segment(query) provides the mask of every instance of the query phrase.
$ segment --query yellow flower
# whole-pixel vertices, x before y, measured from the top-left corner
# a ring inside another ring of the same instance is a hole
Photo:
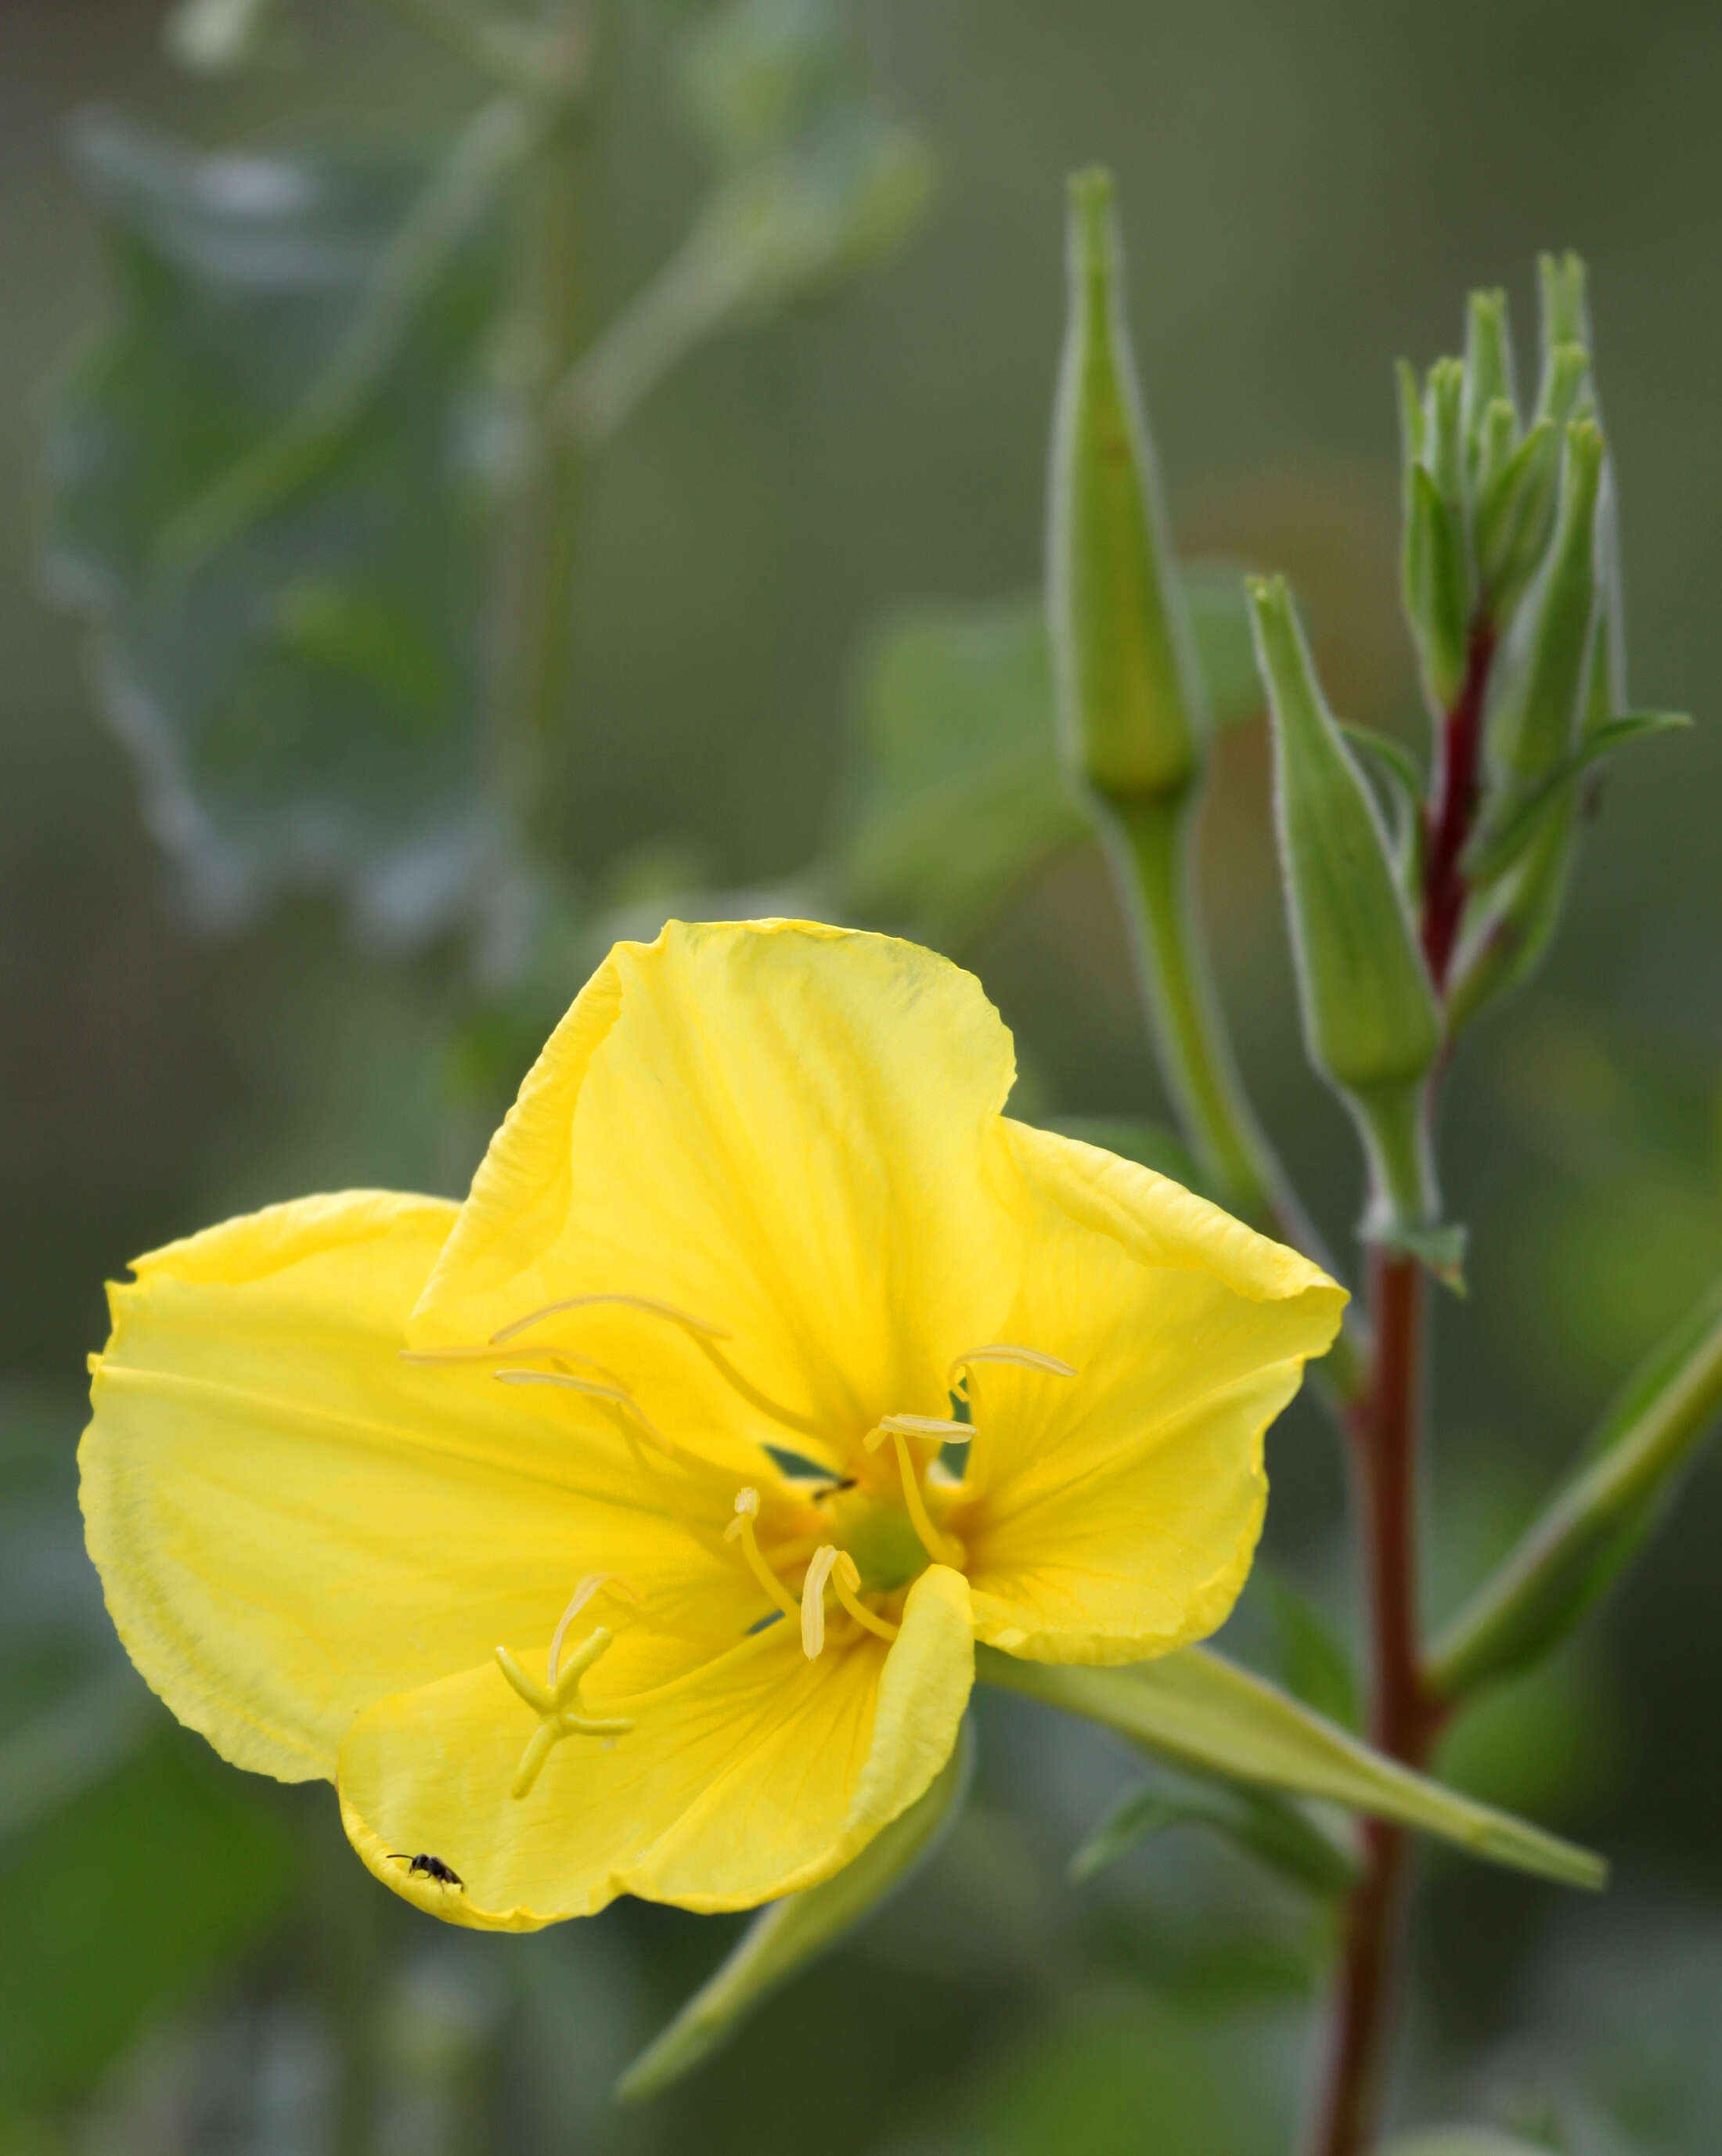
[[[425,1908],[463,1923],[519,1930],[597,1909],[623,1892],[707,1911],[753,1906],[829,1876],[923,1793],[951,1754],[973,1679],[975,1640],[1040,1661],[1130,1662],[1199,1640],[1227,1614],[1248,1569],[1263,1509],[1263,1432],[1335,1333],[1344,1295],[1319,1270],[1161,1177],[1001,1115],[1014,1072],[1010,1037],[971,976],[911,944],[799,922],[669,927],[653,946],[617,946],[551,1039],[460,1205],[374,1192],[314,1198],[229,1222],[138,1260],[136,1285],[117,1287],[80,1457],[89,1544],[128,1651],[172,1709],[237,1764],[288,1779],[334,1776],[349,1836],[372,1871]]]

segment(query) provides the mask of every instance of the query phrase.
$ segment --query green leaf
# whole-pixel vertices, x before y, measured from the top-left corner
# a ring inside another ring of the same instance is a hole
[[[1468,1294],[1464,1265],[1469,1233],[1464,1224],[1447,1222],[1429,1225],[1387,1222],[1374,1233],[1373,1239],[1386,1249],[1398,1250],[1417,1260],[1438,1282],[1462,1298]]]
[[[74,1804],[8,1840],[0,1852],[0,1889],[7,1899],[8,1950],[0,1959],[0,2107],[23,2106],[66,2095],[85,2085],[146,2020],[159,2017],[258,1939],[290,1887],[290,1851],[267,1802],[190,1733],[161,1727],[154,1741],[128,1767],[92,1786]]]
[[[950,1761],[920,1799],[874,1839],[853,1861],[825,1881],[766,1907],[755,1919],[726,1960],[619,2079],[615,2092],[619,2101],[635,2103],[653,2098],[723,2044],[767,1995],[869,1917],[930,1854],[961,1809],[972,1771],[973,1742],[966,1721]]]
[[[1196,1825],[1218,1830],[1248,1855],[1304,1891],[1323,1898],[1336,1898],[1349,1892],[1359,1876],[1356,1862],[1292,1800],[1268,1792],[1219,1784],[1203,1789],[1180,1789],[1156,1779],[1130,1793],[1084,1841],[1069,1861],[1069,1875],[1074,1883],[1085,1882],[1150,1837],[1180,1825]]]
[[[1536,1663],[1566,1637],[1629,1563],[1654,1526],[1681,1471],[1722,1412],[1722,1287],[1718,1287],[1645,1360],[1605,1417],[1578,1470],[1555,1496],[1493,1576],[1434,1642],[1429,1658],[1430,1681],[1440,1696],[1455,1697]]]
[[[1356,722],[1337,721],[1340,732],[1352,747],[1363,752],[1384,775],[1391,785],[1396,805],[1414,808],[1423,800],[1427,779],[1418,758],[1407,745],[1391,736]]]
[[[913,921],[935,941],[961,942],[1033,870],[1056,854],[1088,840],[1089,821],[1063,781],[1055,746],[1050,665],[1042,598],[1038,593],[972,603],[918,603],[894,611],[873,628],[860,653],[853,706],[858,769],[841,854],[843,899],[864,915]],[[1184,571],[1188,609],[1215,722],[1238,723],[1262,710],[1241,578],[1227,564],[1193,564]]]
[[[1464,866],[1469,881],[1480,886],[1496,880],[1520,861],[1542,831],[1548,812],[1584,773],[1632,742],[1655,734],[1689,729],[1693,722],[1689,714],[1648,711],[1622,715],[1591,730],[1560,767],[1533,790],[1520,798],[1509,817],[1492,832],[1484,826],[1467,853]]]
[[[977,1650],[977,1673],[987,1681],[1102,1723],[1151,1752],[1198,1773],[1329,1799],[1366,1814],[1440,1836],[1475,1856],[1572,1886],[1598,1888],[1607,1876],[1601,1857],[1448,1789],[1382,1756],[1268,1683],[1207,1649],[1193,1648],[1125,1669],[1030,1664],[984,1646]]]
[[[1315,1601],[1284,1576],[1258,1561],[1252,1579],[1252,1590],[1265,1600],[1277,1636],[1280,1671],[1287,1687],[1306,1705],[1335,1724],[1355,1732],[1361,1724],[1357,1676],[1350,1653]]]
[[[496,197],[530,136],[515,110],[500,100],[478,116],[437,173],[401,162],[284,151],[206,156],[105,119],[81,131],[78,160],[102,220],[116,305],[114,326],[63,392],[50,435],[49,571],[58,590],[97,627],[102,700],[141,769],[147,816],[198,914],[214,923],[244,917],[284,885],[331,882],[346,888],[364,927],[403,938],[427,934],[459,907],[484,849],[478,730],[480,611],[486,584],[484,349],[500,305],[504,256]]]
[[[146,2022],[161,2016],[254,1941],[287,1891],[290,1860],[272,1792],[226,1768],[199,1738],[177,1728],[123,1656],[85,1549],[77,1503],[76,1437],[88,1405],[79,1396],[8,1386],[0,1394],[0,1886],[7,1907],[7,1951],[0,1956],[0,2117],[68,2097],[86,2086]]]

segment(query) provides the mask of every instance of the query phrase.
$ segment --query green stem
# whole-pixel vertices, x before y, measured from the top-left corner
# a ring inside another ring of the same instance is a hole
[[[1195,788],[1140,801],[1094,799],[1093,807],[1135,947],[1144,1002],[1158,1059],[1180,1125],[1197,1158],[1233,1206],[1333,1270],[1332,1260],[1281,1168],[1243,1091],[1212,982],[1195,896],[1192,838],[1199,793]],[[1344,1399],[1353,1396],[1362,1382],[1368,1343],[1358,1321],[1349,1318],[1325,1366],[1326,1383]]]

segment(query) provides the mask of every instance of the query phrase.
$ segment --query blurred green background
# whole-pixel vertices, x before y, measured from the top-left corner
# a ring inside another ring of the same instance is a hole
[[[1438,1614],[1504,1547],[1626,1368],[1722,1268],[1722,738],[1710,722],[1722,685],[1721,164],[1722,13],[1694,3],[1268,0],[899,0],[864,10],[867,48],[941,161],[940,192],[905,254],[879,277],[697,354],[594,470],[582,538],[567,858],[594,906],[780,884],[820,855],[850,798],[857,644],[890,604],[1020,592],[1038,577],[1045,434],[1061,316],[1062,176],[1097,157],[1118,172],[1139,345],[1181,547],[1293,572],[1336,705],[1368,723],[1415,730],[1416,688],[1397,612],[1396,434],[1389,362],[1453,347],[1468,285],[1508,284],[1529,349],[1535,250],[1570,244],[1586,255],[1622,504],[1633,701],[1696,712],[1698,731],[1627,759],[1611,783],[1561,943],[1540,980],[1467,1046],[1451,1092],[1448,1188],[1473,1232],[1471,1301],[1442,1303],[1429,1600]],[[469,963],[452,937],[405,957],[361,947],[332,899],[295,896],[222,939],[189,933],[141,821],[134,772],[97,712],[83,632],[42,594],[43,445],[50,389],[105,319],[97,229],[67,154],[69,116],[105,103],[201,142],[437,141],[469,97],[452,64],[353,0],[299,9],[300,62],[210,88],[168,65],[156,0],[16,0],[0,23],[0,1169],[7,1260],[0,1337],[0,2151],[785,2150],[910,2156],[1282,2149],[1297,2111],[1327,1941],[1317,1921],[1228,1852],[1181,1833],[1081,1891],[1063,1884],[1068,1853],[1130,1773],[1100,1737],[987,1701],[978,1799],[930,1871],[705,2073],[644,2113],[613,2112],[609,2080],[723,1948],[728,1926],[634,1905],[525,1941],[433,1927],[369,1881],[341,1845],[331,1794],[243,1778],[167,1721],[119,1656],[83,1553],[74,1497],[84,1358],[104,1337],[101,1285],[138,1251],[254,1203],[351,1183],[460,1190],[484,1130],[449,1103],[443,1050]],[[1580,2152],[1722,2150],[1722,1466],[1696,1472],[1649,1560],[1573,1651],[1467,1727],[1446,1771],[1612,1853],[1617,1884],[1602,1902],[1429,1859],[1402,2100],[1407,2116],[1485,2114]],[[1025,1102],[1047,1112],[1157,1109],[1120,928],[1096,858],[1074,850],[961,946],[1018,1034]],[[1330,1234],[1344,1239],[1359,1198],[1348,1134],[1300,1059],[1271,849],[1260,727],[1226,737],[1203,839],[1211,925],[1238,1045],[1265,1118]],[[629,16],[607,95],[590,270],[602,314],[637,288],[682,229],[699,167],[663,84],[662,31]],[[1274,1435],[1269,1559],[1349,1621],[1340,1471],[1326,1427],[1300,1409]],[[1240,1652],[1269,1650],[1258,1595],[1237,1624]]]

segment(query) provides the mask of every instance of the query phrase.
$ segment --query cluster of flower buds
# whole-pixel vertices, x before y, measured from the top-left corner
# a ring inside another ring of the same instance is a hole
[[[1253,592],[1259,658],[1270,694],[1277,741],[1281,839],[1311,1057],[1356,1114],[1376,1164],[1376,1227],[1441,1262],[1455,1254],[1440,1233],[1417,1101],[1448,1042],[1480,1008],[1525,978],[1548,945],[1570,877],[1585,776],[1628,738],[1680,721],[1659,714],[1625,715],[1619,569],[1612,474],[1598,414],[1581,264],[1572,255],[1541,260],[1541,367],[1536,400],[1527,418],[1519,403],[1504,294],[1478,291],[1469,300],[1465,357],[1438,359],[1422,382],[1402,367],[1404,603],[1437,740],[1432,783],[1388,742],[1335,726],[1327,715],[1283,585]],[[1366,788],[1354,742],[1396,800],[1401,829],[1391,842]]]
[[[1422,381],[1402,367],[1404,603],[1437,742],[1430,775],[1402,744],[1334,719],[1284,580],[1252,581],[1253,625],[1274,731],[1279,834],[1309,1055],[1355,1116],[1371,1162],[1373,1196],[1366,1230],[1453,1272],[1458,1245],[1441,1222],[1427,1132],[1430,1079],[1460,1027],[1530,972],[1550,937],[1567,888],[1586,783],[1600,762],[1633,737],[1684,720],[1626,712],[1614,484],[1595,390],[1583,265],[1571,255],[1541,260],[1540,380],[1528,415],[1520,403],[1504,293],[1471,295],[1464,357],[1438,359]],[[1050,628],[1066,764],[1098,808],[1120,814],[1186,806],[1200,777],[1207,731],[1124,316],[1121,253],[1109,177],[1089,172],[1071,182],[1070,311],[1054,428],[1048,553]]]

